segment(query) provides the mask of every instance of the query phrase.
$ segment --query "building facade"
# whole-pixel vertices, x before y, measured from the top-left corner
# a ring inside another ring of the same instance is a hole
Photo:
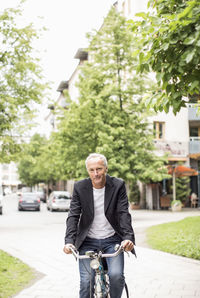
[[[21,182],[20,182],[17,170],[17,165],[13,162],[12,162],[8,164],[0,164],[0,179],[4,194],[8,194],[12,192],[16,192],[19,184],[21,184]]]

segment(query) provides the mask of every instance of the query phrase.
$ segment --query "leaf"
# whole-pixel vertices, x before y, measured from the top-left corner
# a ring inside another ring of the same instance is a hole
[[[176,44],[178,42],[179,38],[178,36],[175,38],[173,38],[169,40],[169,43],[172,44]]]
[[[188,45],[190,45],[194,43],[196,39],[195,37],[191,36],[187,38],[186,38],[183,43],[183,44]]]
[[[142,52],[140,52],[139,57],[139,61],[141,65],[144,59],[144,53]]]
[[[144,70],[147,72],[149,72],[150,68],[149,70],[149,66],[146,62],[144,65]]]
[[[166,114],[167,113],[169,112],[169,103],[165,103],[167,104],[163,105],[163,108]]]
[[[141,13],[136,13],[135,16],[140,17],[141,17],[146,20],[147,18],[147,14],[143,12],[139,12]]]
[[[160,82],[162,78],[162,73],[158,72],[157,71],[156,76],[157,81],[159,81]]]
[[[192,90],[193,90],[198,86],[200,85],[200,81],[194,80],[196,81],[192,82],[192,84],[190,88]]]
[[[165,51],[169,48],[169,43],[164,43],[161,48]]]
[[[192,62],[190,61],[193,59],[195,52],[195,50],[194,50],[189,53],[187,55],[185,59],[186,63]]]

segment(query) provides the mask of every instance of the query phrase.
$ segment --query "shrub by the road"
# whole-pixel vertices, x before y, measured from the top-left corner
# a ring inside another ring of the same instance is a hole
[[[200,216],[193,217],[189,217],[177,222],[174,222],[153,226],[147,229],[147,241],[150,246],[155,249],[178,255],[200,260]]]
[[[29,282],[36,278],[36,273],[27,265],[22,262],[18,259],[11,256],[4,252],[5,251],[0,250],[0,296],[1,298],[5,298],[10,297],[18,292],[22,289],[27,285],[29,284]]]

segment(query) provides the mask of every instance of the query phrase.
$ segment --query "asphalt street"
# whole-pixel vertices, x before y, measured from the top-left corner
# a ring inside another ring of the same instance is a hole
[[[0,218],[0,248],[23,261],[38,271],[38,280],[33,284],[20,292],[16,297],[21,298],[29,297],[34,298],[39,297],[48,298],[52,297],[57,298],[78,298],[79,279],[78,270],[78,265],[72,255],[67,256],[62,251],[64,240],[66,212],[49,212],[46,208],[46,204],[42,204],[40,212],[21,212],[17,211],[17,199],[16,195],[11,195],[4,198],[4,213]],[[130,298],[163,298],[200,297],[200,261],[198,261],[161,252],[148,248],[145,239],[144,232],[147,227],[161,223],[180,220],[188,216],[200,216],[200,210],[196,209],[189,209],[181,212],[137,210],[131,211],[133,220],[133,226],[135,231],[137,244],[136,248],[137,258],[131,255],[125,257],[125,272],[130,294]]]

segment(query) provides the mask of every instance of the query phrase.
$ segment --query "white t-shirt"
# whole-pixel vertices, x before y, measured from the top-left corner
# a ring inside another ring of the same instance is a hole
[[[105,188],[106,187],[99,189],[97,189],[93,188],[94,206],[94,219],[92,224],[88,233],[88,237],[98,239],[104,239],[110,237],[115,234],[115,232],[105,216],[104,209],[104,208]]]

